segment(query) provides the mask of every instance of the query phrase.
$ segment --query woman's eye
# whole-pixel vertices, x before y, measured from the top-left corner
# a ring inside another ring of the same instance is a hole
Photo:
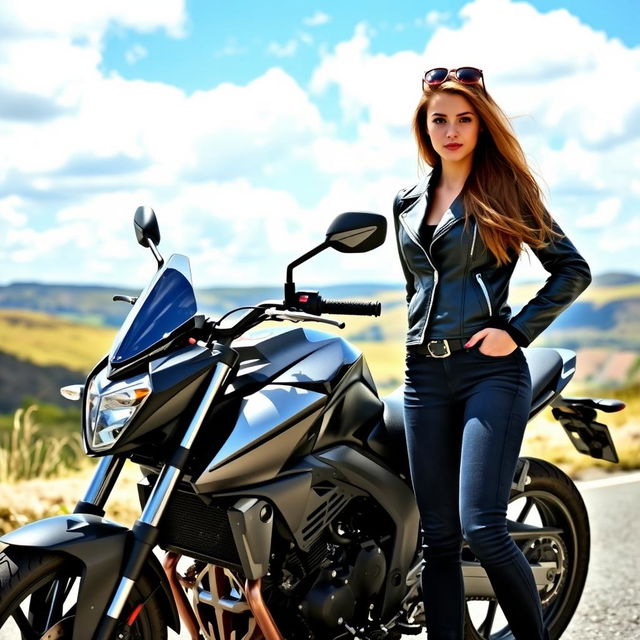
[[[471,118],[469,117],[462,117],[460,120],[460,122],[466,123],[471,122]]]
[[[433,123],[436,124],[440,124],[445,122],[445,119],[440,117],[438,118],[433,119]]]

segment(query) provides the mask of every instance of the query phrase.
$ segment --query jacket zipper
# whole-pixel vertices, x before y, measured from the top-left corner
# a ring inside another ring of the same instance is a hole
[[[470,255],[472,258],[475,245],[477,230],[477,225],[474,221],[474,230],[471,248]]]
[[[488,291],[480,273],[476,273],[475,276],[480,286],[485,297],[489,312],[489,315],[492,316],[492,308]]]
[[[434,271],[434,282],[429,301],[425,323],[420,341],[421,344],[424,340],[424,334],[428,325],[432,305],[438,280],[438,272],[436,269],[427,252],[418,240],[413,236],[412,232],[405,223],[401,215],[399,217],[400,221],[407,234],[422,250],[429,263]]]

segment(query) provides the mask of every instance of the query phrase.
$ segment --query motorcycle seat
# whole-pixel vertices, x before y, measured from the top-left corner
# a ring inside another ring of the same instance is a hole
[[[563,358],[559,352],[553,348],[536,347],[522,349],[528,364],[532,383],[532,413],[541,408],[555,393],[558,377],[562,374],[564,366]]]

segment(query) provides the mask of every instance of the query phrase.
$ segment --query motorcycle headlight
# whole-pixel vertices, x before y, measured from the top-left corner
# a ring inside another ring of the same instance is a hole
[[[134,378],[112,382],[106,377],[106,370],[103,370],[92,379],[87,390],[86,401],[86,422],[85,427],[88,441],[93,451],[101,451],[111,448],[122,435],[126,427],[143,405],[152,392],[151,380],[148,374]]]

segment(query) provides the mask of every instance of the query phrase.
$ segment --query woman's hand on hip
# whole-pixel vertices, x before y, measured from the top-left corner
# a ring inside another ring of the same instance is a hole
[[[482,341],[479,347],[480,352],[489,356],[504,356],[509,354],[517,348],[517,345],[506,331],[496,328],[485,328],[475,333],[468,341],[465,345],[465,348],[470,348],[480,341]]]

